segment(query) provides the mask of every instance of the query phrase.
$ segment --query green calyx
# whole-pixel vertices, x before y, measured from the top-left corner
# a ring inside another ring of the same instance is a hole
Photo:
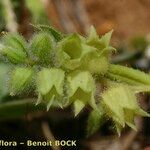
[[[96,106],[94,96],[96,88],[95,86],[95,82],[93,78],[89,72],[85,71],[76,71],[68,75],[67,80],[68,80],[69,94],[70,101],[74,103],[75,115],[79,115],[78,114],[83,108],[86,104],[88,104],[92,107],[95,108]]]
[[[15,95],[23,91],[27,86],[31,84],[33,77],[33,70],[34,69],[30,68],[16,67],[12,72],[10,80],[10,95]]]
[[[64,78],[65,74],[64,76],[64,71],[60,69],[53,68],[49,69],[47,68],[43,68],[39,73],[38,71],[37,78],[37,91],[39,96],[38,99],[37,104],[41,102],[43,100],[47,102],[45,103],[49,104],[47,106],[47,108],[48,110],[53,103],[53,100],[56,99],[58,101],[60,101],[63,96],[63,90]]]
[[[2,55],[6,56],[8,60],[12,63],[17,64],[21,63],[25,63],[27,57],[27,53],[26,42],[23,37],[18,34],[10,34],[12,33],[5,35],[2,40],[4,46],[1,51],[2,53]]]
[[[40,32],[42,33],[39,33],[34,36],[33,37],[31,41],[29,46],[29,50],[31,54],[32,59],[35,59],[32,61],[35,61],[44,65],[46,64],[47,65],[51,64],[51,59],[50,59],[53,52],[55,42],[54,44],[52,37],[48,34],[43,32],[44,33]]]
[[[115,84],[113,83],[102,95],[102,104],[105,110],[107,116],[112,119],[115,123],[118,133],[120,134],[122,128],[125,127],[125,123],[126,124],[133,129],[136,130],[136,127],[134,121],[135,116],[139,115],[144,116],[150,117],[150,114],[147,113],[143,110],[142,110],[138,104],[136,94],[137,93],[142,91],[143,93],[146,90],[150,92],[150,86],[148,90],[146,86],[146,88],[141,86],[136,86],[136,89],[135,87],[124,84],[116,83]]]
[[[94,27],[91,27],[88,36],[84,37],[76,33],[68,35],[63,34],[51,27],[42,25],[39,25],[35,28],[39,31],[27,42],[23,37],[18,34],[13,34],[9,33],[2,38],[2,43],[0,43],[0,56],[6,66],[8,65],[9,76],[8,89],[11,95],[15,95],[20,94],[28,88],[32,89],[32,92],[37,94],[38,99],[36,105],[42,102],[47,105],[47,111],[52,107],[58,107],[63,108],[72,105],[76,117],[86,105],[90,106],[93,110],[89,118],[87,130],[90,135],[97,131],[106,116],[114,122],[118,133],[127,125],[136,130],[134,119],[136,115],[149,116],[149,114],[142,110],[138,104],[137,99],[135,94],[142,92],[150,92],[150,75],[138,70],[118,65],[114,65],[109,62],[109,59],[114,48],[110,46],[110,42],[112,31],[100,37],[97,33]],[[98,91],[97,84],[105,87],[106,90]],[[2,69],[2,74],[6,74],[0,64],[0,69]],[[94,95],[99,95],[98,98]]]
[[[87,70],[93,73],[103,74],[103,75],[107,72],[108,68],[108,56],[104,54],[106,49],[108,48],[108,45],[105,45],[101,48],[103,49],[97,49],[96,46],[90,45],[88,41],[88,37],[86,40],[85,38],[80,36],[77,34],[73,34],[65,38],[60,43],[59,41],[58,48],[61,51],[64,58],[63,65],[66,69],[73,70],[78,69]]]

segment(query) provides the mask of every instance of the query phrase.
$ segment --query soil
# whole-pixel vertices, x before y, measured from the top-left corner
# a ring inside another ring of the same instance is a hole
[[[145,35],[150,34],[150,0],[113,0],[115,1],[109,0],[83,0],[89,17],[92,24],[94,24],[100,34],[102,34],[110,30],[110,29],[114,29],[116,37],[120,40],[128,39],[134,36],[141,35],[141,36]]]

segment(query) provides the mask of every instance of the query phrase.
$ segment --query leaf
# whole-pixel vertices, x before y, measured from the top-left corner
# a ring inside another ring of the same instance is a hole
[[[50,64],[51,60],[52,60],[51,56],[53,47],[54,47],[54,42],[50,36],[51,35],[49,35],[46,33],[42,33],[44,32],[40,33],[39,33],[35,35],[31,41],[30,48],[30,50],[33,56],[32,57],[34,56],[36,60],[37,61],[43,64]]]
[[[103,125],[104,121],[104,114],[103,109],[99,104],[98,108],[98,112],[97,110],[93,110],[90,114],[88,118],[87,127],[87,135],[88,137],[92,135],[93,134],[98,131],[99,128]]]
[[[30,68],[26,68],[18,67],[16,68],[14,69],[16,70],[13,70],[10,81],[10,95],[15,95],[21,92],[30,84],[31,84],[32,79],[33,75],[33,70]]]
[[[58,98],[63,96],[63,87],[64,79],[65,75],[63,70],[54,68],[48,69],[49,68],[44,68],[38,73],[37,82],[37,87],[38,93],[42,96],[41,99],[43,99],[48,102],[53,99],[53,95],[54,96]]]
[[[45,8],[42,2],[43,1],[37,0],[39,1],[35,0],[31,0],[33,1],[27,0],[24,1],[26,6],[30,13],[30,17],[33,17],[31,18],[33,23],[37,24],[38,23],[49,24],[50,22],[45,10]]]
[[[35,25],[37,26],[33,25],[35,28],[41,31],[45,32],[49,32],[54,38],[57,42],[62,40],[64,37],[64,35],[60,32],[52,27],[53,26],[43,25]]]
[[[10,33],[3,37],[3,43],[2,54],[6,56],[9,60],[10,61],[13,63],[23,63],[25,62],[27,57],[26,42],[23,37],[17,34],[12,34]]]

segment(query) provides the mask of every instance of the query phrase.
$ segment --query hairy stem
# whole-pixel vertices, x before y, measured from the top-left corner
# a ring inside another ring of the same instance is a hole
[[[107,74],[108,78],[109,78],[113,80],[117,80],[124,81],[130,84],[141,84],[150,85],[150,76],[149,74],[145,74],[144,72],[130,68],[123,66],[119,65],[115,65],[111,64],[109,68],[108,75]]]

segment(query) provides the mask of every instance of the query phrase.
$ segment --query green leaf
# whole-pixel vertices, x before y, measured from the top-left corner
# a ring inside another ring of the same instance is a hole
[[[27,0],[24,1],[26,6],[30,13],[30,17],[32,17],[32,22],[36,24],[38,23],[49,24],[50,22],[45,10],[44,6],[42,2],[43,1],[37,0],[39,1],[35,0],[31,0],[33,1]]]
[[[52,27],[53,26],[43,25],[38,25],[34,26],[34,27],[41,31],[48,32],[52,35],[57,42],[62,40],[64,37],[64,35],[60,32]]]
[[[12,34],[10,33],[3,37],[3,45],[4,45],[2,49],[2,54],[6,56],[9,60],[10,61],[13,63],[24,63],[26,61],[27,55],[26,46],[26,42],[23,37],[17,34]]]
[[[130,42],[130,46],[132,46],[132,48],[138,50],[142,51],[146,50],[146,49],[149,44],[148,40],[143,36],[144,37],[140,36],[135,36],[137,37],[132,38]]]
[[[51,56],[52,54],[52,50],[54,47],[54,42],[50,35],[49,35],[46,33],[42,33],[44,32],[40,33],[39,33],[35,35],[31,41],[30,48],[29,48],[33,56],[32,57],[37,61],[43,64],[50,64],[50,63],[52,60]]]
[[[30,85],[33,78],[32,79],[33,75],[33,70],[30,68],[26,68],[18,67],[16,68],[14,69],[16,70],[13,70],[10,81],[10,94],[13,95],[19,94],[21,92],[28,86]]]
[[[99,128],[103,125],[104,121],[104,114],[103,109],[99,104],[98,109],[99,110],[93,110],[90,114],[88,118],[87,127],[87,136],[89,137],[90,136],[99,130]]]
[[[39,95],[40,96],[41,94],[41,98],[39,98],[38,102],[36,103],[40,103],[42,101],[40,100],[45,100],[47,102],[51,101],[54,97],[59,98],[63,96],[63,89],[64,79],[65,75],[63,70],[59,69],[51,68],[52,69],[44,68],[38,73],[37,82],[37,88]]]

